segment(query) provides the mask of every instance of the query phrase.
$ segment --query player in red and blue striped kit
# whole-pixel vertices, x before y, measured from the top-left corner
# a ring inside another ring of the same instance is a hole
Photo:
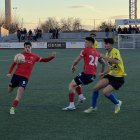
[[[21,99],[22,94],[25,89],[26,86],[28,82],[28,80],[31,74],[33,67],[36,61],[37,62],[47,62],[53,59],[56,55],[56,53],[52,53],[52,56],[48,58],[43,58],[31,53],[32,45],[30,42],[25,42],[24,45],[25,52],[20,53],[23,54],[25,58],[25,62],[21,64],[17,65],[17,67],[14,73],[8,88],[8,92],[12,92],[16,86],[17,88],[18,86],[17,95],[10,110],[10,114],[15,114],[15,108],[18,104],[20,99]],[[7,76],[9,78],[11,77],[11,73],[14,68],[16,65],[16,64],[14,61],[13,64],[12,64],[8,73]]]

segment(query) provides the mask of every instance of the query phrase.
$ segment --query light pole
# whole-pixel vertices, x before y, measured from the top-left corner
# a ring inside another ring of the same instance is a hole
[[[16,11],[17,7],[13,7],[13,8],[15,11],[15,19],[16,17]]]

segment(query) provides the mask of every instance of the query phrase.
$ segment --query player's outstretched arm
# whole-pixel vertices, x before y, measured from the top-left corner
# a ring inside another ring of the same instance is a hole
[[[118,64],[117,65],[119,64],[119,60],[112,58],[107,57],[103,54],[100,54],[100,57],[105,59],[110,62],[114,64]]]
[[[82,58],[83,57],[78,56],[74,61],[72,65],[71,71],[74,72],[75,72],[76,68],[77,67],[75,67]]]
[[[56,57],[56,53],[54,51],[52,54],[53,57]]]
[[[42,62],[46,62],[50,61],[56,57],[56,54],[57,53],[53,52],[51,57],[45,58],[43,58],[39,61]]]
[[[99,63],[103,64],[102,65],[101,72],[102,74],[105,70],[105,66],[106,64],[104,60],[102,59],[104,58],[100,58],[99,60]]]
[[[13,70],[16,64],[14,61],[13,64],[12,64],[8,73],[7,76],[9,79],[11,77],[11,73]]]

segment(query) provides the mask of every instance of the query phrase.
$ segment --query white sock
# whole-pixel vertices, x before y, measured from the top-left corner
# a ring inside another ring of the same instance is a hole
[[[73,107],[75,107],[74,102],[70,102],[70,106]]]
[[[83,94],[80,94],[79,97],[81,99],[84,97]]]

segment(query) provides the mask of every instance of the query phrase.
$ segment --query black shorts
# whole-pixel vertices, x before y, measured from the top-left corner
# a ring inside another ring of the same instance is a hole
[[[114,89],[118,90],[124,83],[124,77],[115,77],[108,74],[106,75],[102,78],[107,78],[109,81],[109,83]]]
[[[28,79],[22,76],[21,76],[14,74],[13,75],[13,76],[9,85],[9,86],[13,88],[18,87],[23,87],[25,89],[26,86],[28,82]]]
[[[78,85],[82,85],[80,84],[85,85],[86,85],[92,82],[93,82],[96,77],[95,75],[87,74],[86,74],[82,72],[83,73],[81,73],[74,78],[76,79],[74,79],[77,84]]]

